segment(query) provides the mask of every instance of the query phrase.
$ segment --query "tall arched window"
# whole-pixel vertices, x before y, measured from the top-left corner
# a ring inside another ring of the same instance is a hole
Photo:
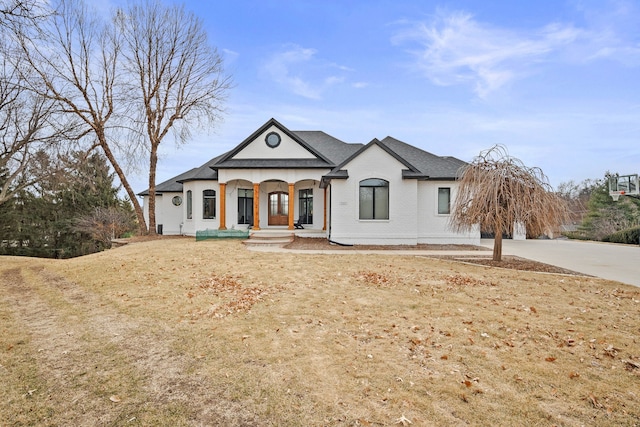
[[[214,219],[216,212],[216,194],[215,190],[209,190],[203,190],[203,219]]]
[[[187,219],[192,219],[192,210],[193,205],[192,196],[192,191],[188,190],[186,194],[187,201],[186,202],[187,215]]]
[[[373,178],[360,181],[359,194],[359,218],[362,220],[378,220],[389,219],[389,182],[382,179]]]

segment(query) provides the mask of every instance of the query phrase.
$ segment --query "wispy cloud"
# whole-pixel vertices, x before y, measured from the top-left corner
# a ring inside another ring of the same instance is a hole
[[[460,84],[470,84],[477,95],[482,98],[514,81],[530,75],[540,63],[561,60],[576,62],[585,62],[605,57],[630,62],[630,56],[640,60],[640,43],[624,40],[615,29],[614,21],[625,15],[619,11],[629,8],[619,8],[609,14],[609,20],[597,26],[592,23],[585,27],[579,27],[572,24],[554,22],[535,30],[519,30],[500,27],[477,21],[472,14],[464,12],[437,12],[433,19],[427,22],[405,22],[392,40],[395,44],[405,46],[415,59],[413,66],[435,84],[444,86]]]
[[[304,48],[298,45],[287,45],[284,50],[275,53],[268,59],[264,66],[264,70],[270,78],[295,94],[311,99],[321,99],[324,93],[330,88],[343,83],[346,79],[344,72],[352,72],[351,68],[327,62],[317,57],[317,50],[310,48]]]
[[[474,92],[482,98],[491,92],[504,86],[527,72],[526,65],[542,60],[552,52],[572,42],[580,35],[580,31],[570,26],[551,25],[534,34],[523,34],[516,31],[496,27],[476,21],[471,14],[460,12],[445,14],[439,12],[433,21],[413,23],[394,36],[393,42],[397,44],[418,44],[410,50],[416,60],[415,65],[435,84],[444,86],[465,83],[473,84]]]

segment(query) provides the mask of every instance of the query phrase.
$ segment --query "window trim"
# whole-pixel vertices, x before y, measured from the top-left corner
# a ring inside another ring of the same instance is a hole
[[[314,188],[304,188],[298,190],[298,218],[301,224],[309,225],[313,225],[313,204]],[[304,208],[306,205],[307,215],[304,215]],[[309,209],[309,201],[311,204],[311,209]]]
[[[237,220],[239,225],[249,225],[253,224],[253,189],[240,188],[238,191],[237,201],[238,203],[238,216]],[[245,215],[240,216],[241,212],[240,209],[241,200],[244,200]],[[246,215],[247,207],[249,207],[251,212],[251,216],[249,217]],[[248,200],[252,200],[250,204],[247,203]],[[243,222],[241,222],[241,218],[245,218]],[[249,192],[251,193],[251,197],[248,197]]]
[[[215,190],[211,189],[207,189],[202,191],[202,199],[203,203],[202,214],[202,219],[209,220],[216,219],[216,199],[217,195]],[[213,201],[212,208],[212,212],[207,217],[207,206],[209,206],[212,199]]]
[[[358,219],[361,221],[388,221],[390,216],[390,189],[389,191],[390,184],[387,180],[380,178],[367,178],[369,179],[364,179],[359,182],[358,191]],[[376,217],[376,188],[386,188],[386,217]],[[372,188],[372,196],[371,207],[372,213],[372,218],[363,218],[362,199],[362,188]]]
[[[441,186],[437,187],[436,196],[436,214],[440,216],[447,216],[451,215],[451,205],[452,197],[451,199],[452,191],[451,187],[439,187]],[[448,190],[448,194],[447,207],[446,212],[441,212],[440,198],[441,190]]]
[[[192,219],[193,217],[193,203],[192,190],[188,190],[186,193],[186,213],[187,219]]]

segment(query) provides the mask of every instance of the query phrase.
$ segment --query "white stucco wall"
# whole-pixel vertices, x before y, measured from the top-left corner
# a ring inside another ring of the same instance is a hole
[[[331,181],[331,240],[341,243],[350,244],[400,244],[415,245],[417,241],[417,180],[402,180],[402,171],[405,166],[376,145],[372,145],[360,155],[345,166],[349,174],[349,178],[345,180],[336,179]],[[359,184],[361,180],[375,178],[383,179],[389,182],[389,220],[359,220]]]
[[[182,206],[175,206],[172,201],[174,196],[178,196],[182,197],[182,193],[176,192],[166,192],[156,196],[156,231],[158,230],[157,225],[162,225],[164,235],[176,235],[180,234],[180,225],[182,222]],[[149,200],[148,196],[143,196],[143,210],[147,228],[149,225]]]
[[[176,195],[182,198],[182,204],[185,203],[182,193],[170,193],[166,192],[161,198],[160,203],[156,202],[158,205],[156,210],[157,214],[156,219],[156,224],[162,224],[163,228],[163,234],[168,235],[176,235],[180,234],[181,230],[180,226],[182,222],[182,205],[176,207],[173,203],[173,199]],[[157,208],[161,205],[161,209]]]
[[[196,231],[208,229],[219,229],[220,203],[220,199],[219,186],[217,181],[190,181],[183,184],[183,196],[182,213],[184,220],[183,234],[195,236]],[[216,217],[213,219],[203,219],[203,191],[210,189],[216,191]],[[192,190],[192,219],[187,219],[187,191]]]
[[[304,180],[310,179],[320,181],[321,177],[330,171],[330,169],[277,169],[235,169],[219,170],[218,178],[219,182],[230,182],[234,180],[246,180],[255,183],[259,183],[271,180],[278,180],[290,183],[295,183]]]
[[[458,183],[451,181],[418,181],[418,243],[425,244],[465,244],[480,245],[480,236],[479,229],[475,229],[469,232],[457,233],[451,230],[449,224],[450,214],[438,214],[438,188],[451,188],[451,207],[457,194]]]

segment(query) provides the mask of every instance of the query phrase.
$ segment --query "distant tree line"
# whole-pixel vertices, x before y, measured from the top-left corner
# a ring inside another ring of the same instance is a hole
[[[118,197],[118,187],[114,185],[114,176],[111,172],[104,156],[98,153],[75,152],[61,157],[55,171],[35,184],[20,190],[4,203],[0,204],[0,254],[57,258],[66,258],[89,254],[111,247],[112,240],[132,232],[136,229],[135,215],[129,202]],[[0,170],[0,185],[6,177],[6,171]]]

